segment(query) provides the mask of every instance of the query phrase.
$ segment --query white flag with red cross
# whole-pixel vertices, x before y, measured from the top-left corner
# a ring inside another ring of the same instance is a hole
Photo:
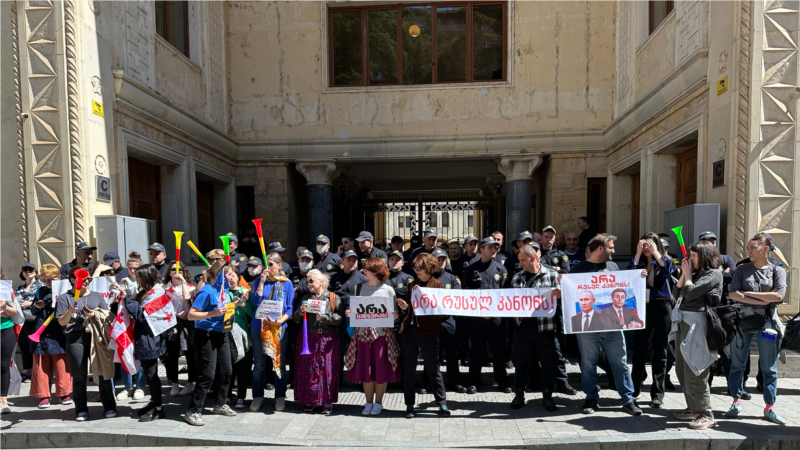
[[[163,332],[177,325],[177,319],[172,300],[161,285],[157,285],[147,293],[142,304],[147,321],[155,337]]]
[[[109,348],[114,351],[114,362],[119,362],[127,373],[132,375],[138,372],[140,365],[139,361],[135,359],[134,348],[134,322],[131,321],[130,315],[124,305],[120,305],[119,310],[110,331],[110,337]]]

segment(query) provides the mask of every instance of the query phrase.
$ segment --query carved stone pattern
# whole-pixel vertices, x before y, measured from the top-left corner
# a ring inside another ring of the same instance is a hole
[[[85,241],[85,220],[84,213],[82,172],[80,138],[79,104],[76,45],[76,29],[75,4],[74,0],[66,0],[64,4],[66,65],[69,135],[72,190],[72,205],[74,221],[74,234],[76,243]]]
[[[226,85],[225,78],[225,36],[224,32],[225,22],[225,11],[222,2],[216,1],[205,2],[207,10],[205,41],[205,54],[204,70],[206,90],[206,103],[205,116],[207,121],[222,131],[227,129]]]
[[[33,206],[34,210],[31,236],[36,242],[35,262],[60,264],[65,259],[65,243],[67,231],[64,191],[61,132],[60,87],[58,76],[58,61],[59,55],[56,33],[62,27],[56,23],[56,12],[53,3],[26,3],[24,9],[23,40],[27,57],[27,63],[24,80],[27,96],[24,110],[29,112],[29,128],[30,161],[25,162],[33,181]]]
[[[616,25],[617,29],[616,44],[616,69],[615,112],[614,117],[618,117],[629,108],[631,101],[633,77],[631,76],[632,68],[631,33],[630,34],[631,22],[631,8],[636,5],[636,2],[621,1],[617,3],[618,12]]]
[[[149,22],[156,20],[149,13],[149,2],[139,0],[125,2],[125,62],[126,73],[147,86],[152,87],[151,71],[153,55],[152,29]]]
[[[682,1],[676,2],[677,12],[677,29],[676,62],[678,65],[702,46],[702,29],[704,4],[699,0],[693,0],[691,1]]]
[[[529,154],[527,155],[520,155],[502,156],[498,162],[498,171],[505,176],[506,181],[525,180],[530,180],[534,171],[541,165],[544,157],[540,154]]]
[[[23,259],[29,262],[28,232],[27,217],[27,204],[25,170],[25,151],[24,144],[23,125],[21,116],[22,110],[22,104],[19,59],[18,34],[17,1],[10,1],[11,15],[11,22],[13,71],[15,104],[15,114],[17,142],[18,164],[20,192],[21,225],[23,250]]]
[[[800,13],[797,3],[776,3],[766,4],[762,19],[763,27],[762,62],[756,66],[762,68],[760,94],[761,101],[760,134],[761,138],[752,150],[758,171],[758,218],[757,231],[770,233],[778,250],[774,254],[792,267],[793,204],[797,181],[795,177],[796,129],[797,101],[795,97],[795,88],[798,84],[798,30],[800,26]]]
[[[296,166],[297,170],[304,176],[307,181],[307,185],[333,185],[332,181],[338,177],[340,170],[334,161],[297,161]]]
[[[751,29],[752,18],[750,1],[741,2],[739,61],[738,74],[738,101],[735,146],[736,157],[735,166],[735,216],[733,252],[737,261],[746,258],[747,254],[745,249],[747,210],[747,164],[749,144],[750,79],[752,38]]]

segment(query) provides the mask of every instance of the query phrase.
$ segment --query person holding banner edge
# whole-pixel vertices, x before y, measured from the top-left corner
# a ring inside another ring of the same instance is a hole
[[[411,282],[407,291],[406,300],[398,299],[397,303],[401,311],[399,331],[400,355],[402,363],[404,399],[406,406],[405,418],[414,418],[415,394],[415,376],[418,354],[422,354],[424,370],[433,391],[434,399],[438,406],[438,412],[443,418],[451,415],[446,403],[446,393],[442,375],[438,364],[439,348],[439,342],[438,333],[443,332],[445,323],[454,329],[453,316],[417,316],[411,306],[411,292],[421,287],[441,289],[445,289],[445,283],[432,276],[437,269],[437,258],[429,253],[422,252],[413,259],[413,268],[418,278]]]
[[[525,403],[525,384],[528,380],[528,370],[531,365],[541,364],[540,383],[543,395],[543,404],[548,411],[555,412],[557,408],[552,396],[554,390],[560,356],[556,346],[556,323],[553,317],[534,317],[530,318],[515,318],[517,325],[512,346],[512,359],[516,372],[516,394],[510,405],[512,409],[522,408]],[[532,246],[527,244],[522,246],[517,256],[521,270],[514,275],[511,282],[512,288],[553,288],[551,296],[556,297],[561,296],[558,281],[558,273],[554,270],[546,268],[540,263],[539,251]],[[537,358],[533,359],[534,352]]]
[[[146,311],[143,303],[153,288],[159,284],[161,276],[155,265],[146,264],[137,268],[135,275],[137,282],[141,289],[135,296],[126,295],[125,306],[130,314],[132,319],[136,321],[134,328],[134,345],[136,358],[140,361],[144,376],[150,388],[151,401],[137,412],[141,423],[166,418],[162,403],[162,385],[158,372],[158,359],[166,353],[166,344],[161,335],[155,335],[152,328],[147,320]]]
[[[645,367],[649,337],[653,335],[652,375],[653,379],[650,392],[652,408],[660,408],[663,404],[668,354],[667,347],[672,311],[670,280],[674,268],[671,258],[665,257],[665,251],[657,234],[650,232],[642,236],[637,245],[637,250],[627,270],[645,270],[647,294],[645,311],[648,327],[634,333],[634,347],[632,377],[634,389],[633,397],[638,399],[643,381],[646,376]]]
[[[601,346],[608,357],[608,361],[623,407],[623,411],[631,415],[638,416],[642,415],[642,410],[635,404],[633,396],[633,384],[630,371],[627,362],[625,339],[622,330],[577,333],[578,344],[581,356],[581,373],[582,388],[587,397],[583,406],[583,414],[591,414],[598,410],[597,371],[597,365]],[[619,270],[618,266],[611,260],[614,253],[616,236],[605,233],[601,233],[590,239],[588,247],[589,253],[587,259],[572,267],[571,273],[609,272]],[[605,317],[605,314],[594,311],[591,316]]]
[[[455,318],[447,315],[447,319],[443,318],[442,324],[443,330],[439,332],[440,347],[445,356],[446,371],[447,375],[448,388],[459,393],[466,393],[466,387],[461,384],[461,380],[458,357],[459,347],[459,342],[457,332],[457,324]],[[450,261],[447,254],[443,249],[437,248],[431,253],[437,260],[436,268],[433,277],[444,284],[444,289],[448,289],[461,290],[461,281],[457,276],[447,271]]]

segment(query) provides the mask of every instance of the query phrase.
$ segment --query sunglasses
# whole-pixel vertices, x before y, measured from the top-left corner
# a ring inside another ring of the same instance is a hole
[[[424,268],[420,266],[414,266],[414,270],[418,272],[424,270]]]
[[[272,267],[277,265],[276,263],[270,262],[268,263],[268,267]]]
[[[26,268],[22,269],[22,272],[35,272],[35,269],[31,268]]]

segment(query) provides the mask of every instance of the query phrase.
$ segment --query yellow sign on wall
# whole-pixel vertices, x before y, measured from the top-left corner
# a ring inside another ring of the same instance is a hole
[[[722,94],[723,93],[727,92],[728,86],[728,76],[723,77],[725,78],[720,79],[717,83],[717,94],[718,96]]]
[[[92,100],[92,113],[101,117],[104,117],[104,111],[103,104],[100,103],[94,100]]]

